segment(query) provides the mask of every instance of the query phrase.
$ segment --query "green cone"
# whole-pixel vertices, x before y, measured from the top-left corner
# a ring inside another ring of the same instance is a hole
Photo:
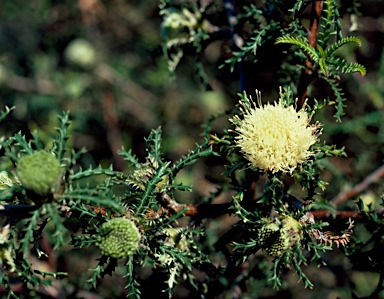
[[[278,256],[282,255],[285,251],[292,247],[295,243],[301,240],[302,236],[302,230],[299,222],[291,217],[284,217],[282,220],[282,226],[280,226],[276,223],[270,223],[263,226],[259,233],[258,237],[259,241],[259,245],[266,251],[266,253],[272,256]]]
[[[109,256],[115,258],[122,258],[127,257],[134,254],[138,247],[139,246],[140,234],[134,222],[128,219],[124,218],[117,218],[110,220],[102,225],[102,230],[97,245],[101,250],[103,255]]]
[[[46,194],[50,192],[54,184],[58,179],[61,172],[60,163],[53,155],[46,151],[41,150],[33,153],[33,154],[23,157],[18,161],[17,166],[17,174],[23,186],[28,189],[32,190],[36,193],[40,195]]]

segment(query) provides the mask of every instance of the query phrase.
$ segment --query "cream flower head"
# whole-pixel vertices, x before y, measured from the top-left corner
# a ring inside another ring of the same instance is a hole
[[[297,112],[293,106],[285,107],[282,99],[272,104],[261,105],[261,94],[257,92],[258,100],[258,106],[252,105],[248,100],[240,102],[243,119],[237,115],[230,120],[236,127],[236,131],[238,134],[236,142],[241,151],[252,166],[274,173],[279,171],[292,173],[295,168],[314,154],[309,150],[312,145],[316,143],[321,132],[319,124],[310,125],[311,116],[308,115],[304,107]]]

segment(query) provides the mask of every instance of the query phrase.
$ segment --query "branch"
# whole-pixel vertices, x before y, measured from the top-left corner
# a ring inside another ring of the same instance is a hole
[[[117,153],[122,147],[123,143],[122,141],[121,132],[118,125],[118,116],[116,112],[116,106],[115,99],[112,93],[105,91],[102,97],[102,101],[103,117],[106,124],[106,131],[108,143],[113,156],[113,162],[115,170],[122,171],[125,167],[125,161],[122,156]]]
[[[350,219],[348,218],[355,219],[363,219],[363,216],[362,216],[360,211],[336,211],[336,218],[343,219]],[[311,212],[316,219],[321,219],[328,218],[332,216],[332,213],[328,210],[317,210],[315,211],[311,211]],[[376,213],[380,219],[384,219],[384,210],[379,210],[381,211],[376,211]],[[369,210],[365,213],[370,214]]]
[[[336,211],[336,216],[337,218],[346,219],[353,218],[351,219],[361,218],[360,211]],[[311,211],[311,212],[316,219],[321,219],[328,218],[332,216],[332,213],[328,210],[317,210],[315,211]]]
[[[30,213],[38,209],[40,207],[36,205],[25,205],[19,204],[21,205],[0,205],[0,217],[12,217],[23,218],[27,218],[31,216]]]
[[[306,100],[307,94],[307,89],[312,80],[313,75],[312,70],[313,64],[308,58],[305,62],[306,68],[302,71],[300,79],[298,86],[297,96],[299,100],[297,106],[298,111],[303,107]],[[313,48],[316,46],[318,30],[322,11],[323,1],[321,0],[315,0],[313,3],[311,15],[310,26],[308,33],[308,44]]]
[[[238,35],[235,30],[235,27],[237,23],[236,13],[235,8],[234,1],[232,0],[226,0],[224,5],[226,11],[228,22],[230,26],[231,30],[231,36],[233,44],[238,48],[240,48],[243,46],[244,42],[241,36]]]
[[[194,216],[201,219],[206,218],[212,218],[227,214],[230,212],[231,203],[217,204],[203,204],[199,205],[189,204],[182,204],[178,203],[167,194],[164,191],[161,196],[167,208],[159,208],[156,213],[153,209],[150,209],[146,216],[148,218],[154,219],[160,217],[163,213],[170,214],[176,213],[181,211],[181,210],[185,209],[184,216]]]
[[[225,0],[224,2],[224,6],[226,11],[228,22],[230,26],[231,38],[233,43],[237,49],[239,49],[244,45],[244,41],[242,37],[235,31],[235,28],[237,24],[237,20],[235,8],[235,1],[233,0]],[[241,92],[245,90],[246,90],[245,74],[244,73],[243,69],[242,62],[238,62],[237,67],[238,65],[239,76],[240,86],[240,90]]]
[[[340,206],[343,203],[349,199],[353,198],[360,194],[368,188],[370,184],[371,184],[379,180],[379,179],[384,177],[384,164],[377,169],[365,178],[363,181],[356,185],[350,190],[346,192],[339,193],[335,198],[333,198],[331,202],[336,206]]]

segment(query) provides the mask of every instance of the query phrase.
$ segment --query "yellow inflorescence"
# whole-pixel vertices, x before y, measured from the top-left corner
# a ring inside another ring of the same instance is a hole
[[[309,125],[311,118],[303,108],[297,112],[293,106],[285,107],[281,100],[273,105],[267,104],[263,106],[252,108],[241,102],[242,108],[243,119],[236,115],[231,121],[236,125],[237,137],[237,143],[245,157],[253,166],[274,173],[279,171],[292,173],[295,168],[313,154],[309,149],[312,145],[316,143],[320,134],[319,125]]]
[[[101,250],[103,255],[109,256],[115,258],[122,258],[127,257],[134,254],[138,248],[140,239],[140,234],[134,222],[128,219],[124,218],[115,218],[110,220],[102,225],[102,232],[100,236],[97,244]]]

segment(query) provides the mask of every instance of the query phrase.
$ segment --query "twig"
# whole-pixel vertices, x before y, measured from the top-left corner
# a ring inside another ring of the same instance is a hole
[[[362,216],[360,211],[336,211],[336,217],[342,219],[350,219],[348,218],[357,219],[363,219],[363,216]],[[332,213],[328,210],[317,210],[315,211],[311,211],[311,212],[316,219],[322,219],[326,218],[331,217]],[[384,218],[384,210],[381,210],[376,212],[379,218]],[[368,215],[369,214],[371,212],[367,211]]]
[[[363,181],[356,185],[350,190],[346,192],[339,193],[335,198],[333,198],[331,202],[336,206],[340,206],[343,203],[349,199],[353,198],[360,194],[368,188],[370,184],[371,184],[379,180],[379,179],[384,177],[384,165],[382,165],[372,173],[366,177]]]
[[[30,212],[32,212],[38,209],[39,207],[40,206],[32,205],[0,205],[0,217],[9,217],[26,218],[31,217]]]
[[[231,37],[232,42],[237,49],[239,49],[243,46],[244,42],[243,38],[235,31],[235,28],[237,24],[237,20],[235,6],[235,1],[233,0],[225,0],[224,2],[224,6],[226,11],[228,22],[230,27],[230,31]],[[240,90],[241,92],[245,90],[246,90],[245,75],[243,70],[243,66],[242,62],[238,62],[237,64],[239,72]]]
[[[16,75],[9,72],[5,81],[5,85],[10,88],[17,91],[28,93],[37,93],[45,95],[49,95],[56,96],[60,95],[60,91],[58,86],[55,82],[45,79],[38,79],[40,78],[34,80]]]
[[[154,219],[160,217],[164,213],[168,215],[174,213],[179,212],[185,208],[184,216],[194,216],[197,218],[212,218],[227,214],[230,212],[231,203],[217,204],[203,204],[199,205],[189,204],[182,204],[178,203],[167,194],[164,192],[161,196],[164,202],[166,207],[158,209],[156,213],[153,209],[149,209],[149,212],[146,213],[146,217]]]
[[[298,99],[297,109],[301,109],[304,105],[307,95],[307,89],[312,80],[312,75],[313,75],[312,71],[313,65],[311,61],[308,58],[305,62],[306,68],[302,71],[298,87],[297,95]],[[308,31],[308,42],[310,46],[314,47],[316,46],[318,30],[322,11],[323,2],[322,0],[318,0],[313,2],[312,10],[311,14],[310,27]]]
[[[233,44],[238,48],[242,47],[244,43],[243,39],[236,33],[235,28],[237,21],[235,8],[234,1],[232,0],[226,0],[224,5],[227,15],[228,22],[230,26],[231,30],[231,36]]]
[[[109,146],[113,156],[113,165],[116,170],[121,171],[125,168],[125,162],[122,156],[118,154],[119,148],[120,150],[123,144],[120,130],[118,126],[118,117],[116,111],[115,98],[111,92],[104,92],[102,100],[103,113],[103,117],[105,121],[107,128],[107,138]]]
[[[140,122],[144,123],[149,127],[153,127],[159,125],[154,121],[156,118],[150,108],[159,100],[156,96],[138,84],[131,80],[127,80],[106,63],[99,63],[93,73],[100,79],[121,91],[124,96],[121,102],[121,109],[120,114],[124,114],[128,117],[132,117],[139,120]]]
[[[192,204],[181,204],[176,202],[167,195],[162,197],[164,201],[165,198],[165,207],[160,207],[156,212],[152,209],[148,209],[148,211],[145,215],[146,218],[151,219],[155,219],[160,217],[163,215],[170,215],[179,212],[185,208],[184,216],[192,216],[201,219],[218,217],[227,214],[231,214],[232,203],[210,204],[202,204],[198,205]],[[26,218],[30,217],[30,212],[40,208],[36,205],[0,205],[0,216],[7,217],[11,217]],[[336,211],[336,217],[342,219],[362,219],[363,217],[360,211]],[[332,213],[328,210],[317,210],[311,212],[316,219],[324,219],[332,216]],[[107,208],[97,206],[85,205],[85,207],[92,210],[96,213],[104,216],[108,215]],[[73,213],[69,207],[60,205],[58,209],[65,214],[66,217],[73,217]],[[379,218],[384,218],[384,209],[376,212]],[[245,208],[249,210],[255,209],[250,201],[249,201]]]
[[[353,218],[353,219],[361,217],[360,212],[361,211],[336,211],[336,217],[343,219]],[[322,219],[326,218],[331,217],[332,213],[328,210],[317,210],[315,211],[311,211],[311,212],[316,219]]]

